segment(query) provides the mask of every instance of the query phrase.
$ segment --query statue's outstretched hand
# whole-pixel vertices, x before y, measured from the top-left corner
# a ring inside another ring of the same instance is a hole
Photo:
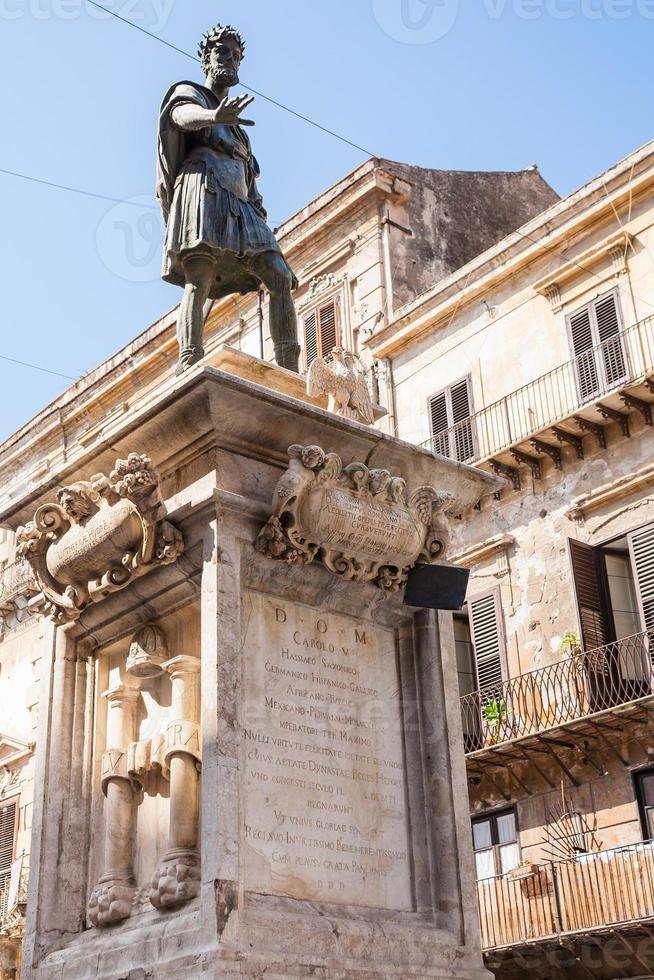
[[[241,118],[241,113],[254,101],[254,97],[245,95],[232,98],[226,97],[224,98],[214,113],[214,123],[218,124],[236,126],[255,126],[254,121]]]

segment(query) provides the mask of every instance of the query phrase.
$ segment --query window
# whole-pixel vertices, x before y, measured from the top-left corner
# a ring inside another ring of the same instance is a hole
[[[570,552],[580,620],[582,645],[587,651],[604,646],[612,641],[614,631],[611,611],[606,567],[601,549],[570,539]]]
[[[498,589],[470,599],[464,611],[454,616],[454,633],[460,695],[462,699],[462,720],[465,749],[467,753],[483,747],[487,723],[485,719],[489,704],[495,701],[503,705],[506,699],[504,684],[506,677],[506,651],[500,593]],[[506,727],[508,719],[505,714],[502,719],[498,719],[495,734],[502,741],[510,730]]]
[[[583,646],[588,651],[645,631],[654,630],[654,525],[649,525],[638,529],[615,541],[595,547],[576,541],[570,540],[571,561],[576,591]]]
[[[0,921],[4,915],[11,875],[11,867],[14,857],[18,812],[18,799],[0,802]]]
[[[477,674],[475,664],[474,648],[471,635],[469,618],[467,612],[463,612],[454,615],[453,620],[455,647],[459,685],[459,692],[461,697],[474,692],[477,688]]]
[[[473,841],[478,881],[505,874],[519,866],[521,858],[518,837],[517,817],[515,809],[509,809],[498,813],[476,818],[472,821]]]
[[[571,344],[575,362],[576,381],[579,398],[582,404],[616,387],[627,375],[626,355],[622,335],[622,326],[618,303],[617,292],[613,291],[572,314],[567,319]]]
[[[582,663],[585,672],[586,692],[592,710],[599,710],[643,697],[651,692],[651,669],[652,643],[647,633],[654,630],[654,525],[649,525],[596,548],[576,541],[570,541],[571,560],[575,585],[584,657]]]
[[[334,348],[341,344],[340,329],[339,304],[336,298],[327,303],[314,309],[303,318],[306,367],[308,368],[317,357],[324,357],[330,354]]]
[[[654,840],[654,769],[649,769],[635,774],[637,800],[640,810],[643,834],[645,840]]]
[[[505,662],[506,652],[503,619],[499,589],[470,599],[467,604],[477,680],[478,690],[493,690],[501,687],[505,678]]]
[[[474,460],[476,454],[475,437],[472,416],[471,379],[467,377],[430,398],[429,403],[430,421],[433,452],[463,462]]]

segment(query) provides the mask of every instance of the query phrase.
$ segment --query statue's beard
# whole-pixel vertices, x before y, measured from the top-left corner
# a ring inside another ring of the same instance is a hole
[[[228,69],[212,66],[209,70],[209,76],[213,82],[224,87],[233,87],[239,83],[239,78],[238,71],[234,69]]]

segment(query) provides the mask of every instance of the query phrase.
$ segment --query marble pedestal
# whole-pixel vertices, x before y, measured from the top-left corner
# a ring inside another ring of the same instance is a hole
[[[159,474],[167,521],[184,537],[176,561],[154,565],[119,589],[94,597],[75,618],[45,630],[50,667],[41,698],[33,840],[23,976],[27,980],[260,978],[485,980],[480,953],[453,635],[449,616],[411,609],[374,583],[346,581],[317,560],[303,567],[276,561],[256,551],[255,540],[271,513],[272,493],[287,464],[287,446],[317,444],[349,461],[359,460],[452,493],[460,515],[499,486],[493,478],[242,379],[208,368],[178,382],[156,407],[129,413],[111,446],[88,446],[67,465],[66,482],[109,471],[118,456],[147,452]],[[120,873],[129,879],[119,911],[104,923],[88,905],[117,848],[109,823],[121,809]],[[130,673],[127,660],[133,635],[151,624],[165,640],[168,660],[160,655],[151,670]],[[22,525],[65,479],[55,472],[50,481],[0,515],[4,523]],[[132,690],[129,725],[107,732],[107,690]],[[102,759],[109,749],[114,782],[127,802],[104,797]]]

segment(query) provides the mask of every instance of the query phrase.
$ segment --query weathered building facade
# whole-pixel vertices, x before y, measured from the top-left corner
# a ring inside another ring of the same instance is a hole
[[[651,493],[652,407],[654,356],[654,281],[652,258],[654,199],[654,148],[650,143],[431,288],[370,339],[373,356],[392,362],[398,435],[505,477],[508,489],[461,527],[455,559],[473,569],[466,608],[455,620],[482,932],[488,962],[500,977],[649,977],[654,970],[654,912],[652,720],[652,578],[654,503]]]
[[[638,977],[654,969],[654,945],[647,920],[654,920],[649,813],[654,801],[649,713],[651,687],[650,526],[654,521],[649,458],[654,340],[650,216],[653,212],[654,148],[649,145],[561,202],[533,168],[518,174],[453,174],[370,160],[283,225],[278,236],[301,284],[296,295],[304,363],[338,345],[358,352],[374,398],[387,413],[377,424],[380,430],[507,479],[506,489],[456,528],[455,560],[473,568],[467,606],[454,619],[483,942],[488,963],[499,977]],[[40,499],[54,473],[111,443],[136,411],[145,412],[174,388],[174,311],[61,397],[1,447],[0,509],[10,510],[12,498]],[[4,872],[8,892],[11,865],[24,851],[27,868],[32,777],[31,744],[36,729],[41,661],[32,655],[45,628],[36,588],[6,540],[0,686],[14,714],[0,733],[21,755],[11,758],[0,804],[19,821]],[[273,353],[265,329],[265,300],[232,297],[215,305],[208,323],[205,362],[305,400],[303,381],[266,365]],[[12,936],[18,936],[21,904],[12,902]],[[26,448],[39,444],[31,471],[25,464]],[[179,621],[173,635],[198,628]]]
[[[158,432],[157,466],[164,466],[167,502],[194,526],[196,508],[211,505],[200,471],[211,452],[203,445],[178,446],[170,462],[172,429],[159,433],[151,421],[165,406],[182,401],[173,375],[175,310],[68,391],[1,446],[0,508],[6,528],[0,556],[2,630],[0,688],[1,703],[0,866],[0,963],[5,977],[114,974],[116,947],[92,933],[138,910],[147,933],[153,910],[197,896],[198,813],[188,803],[197,792],[192,751],[165,754],[165,737],[179,714],[185,733],[197,740],[200,709],[192,663],[178,652],[202,643],[201,556],[180,561],[180,579],[161,578],[167,601],[147,590],[134,593],[145,606],[141,613],[135,605],[120,628],[81,617],[82,631],[51,627],[53,593],[43,595],[25,558],[41,532],[29,531],[18,555],[14,536],[19,524],[69,480],[72,488],[62,499],[71,528],[92,521],[100,555],[107,549],[104,500],[114,500],[122,483],[114,473],[99,480],[92,460],[109,468],[126,431]],[[376,160],[365,164],[286,223],[278,236],[301,281],[296,300],[301,321],[304,367],[339,345],[357,351],[368,373],[380,428],[392,435],[396,427],[388,366],[370,360],[365,340],[392,321],[393,309],[414,299],[428,283],[447,274],[557,198],[534,169],[517,174],[450,174]],[[264,331],[266,299],[231,297],[216,304],[207,323],[205,368],[215,368],[274,391],[273,398],[293,397],[309,408],[326,406],[326,399],[307,398],[304,379],[271,366],[271,341]],[[458,921],[451,911],[438,913],[443,929],[459,934],[458,969],[475,971],[475,908],[462,908]],[[81,590],[75,584],[55,599],[67,609],[90,591],[114,609],[108,597],[124,575],[111,568]],[[196,961],[179,953],[181,932],[195,929],[192,919],[177,922],[165,947],[166,969],[193,972]],[[221,482],[247,495],[235,459],[227,454]],[[61,549],[54,564],[83,568],[87,560],[73,543]],[[141,461],[127,481],[150,480],[140,436],[136,436]],[[126,944],[136,944],[146,958],[154,955],[139,933],[127,932]],[[182,484],[197,477],[202,488],[195,504]],[[234,901],[231,893],[215,900],[228,919]],[[170,869],[184,867],[184,884],[171,886]],[[159,861],[158,887],[142,886]],[[133,514],[111,532],[120,537],[137,517]],[[144,616],[162,625],[139,631]],[[229,830],[218,828],[225,848],[230,851]],[[57,503],[47,519],[65,520]],[[208,831],[210,817],[205,800],[202,820]],[[36,825],[32,827],[32,801],[37,794]],[[144,679],[145,690],[135,690],[133,677]],[[470,212],[470,228],[464,233],[464,214]],[[158,681],[149,689],[149,670]],[[74,937],[88,933],[79,947]]]

